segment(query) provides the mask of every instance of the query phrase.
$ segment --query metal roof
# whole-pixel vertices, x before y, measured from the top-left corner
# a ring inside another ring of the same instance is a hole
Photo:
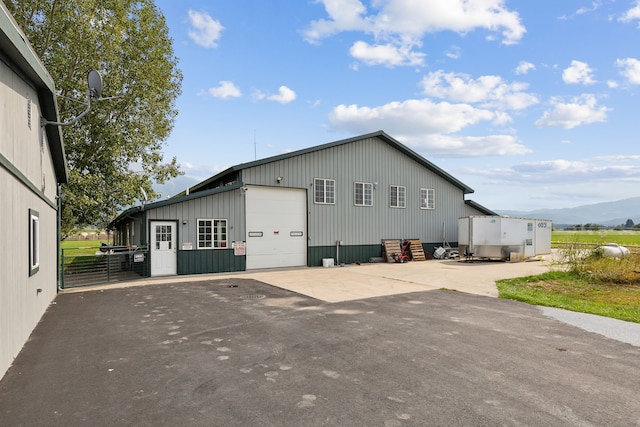
[[[249,168],[287,159],[298,156],[347,144],[364,139],[374,138],[378,138],[395,148],[455,186],[463,190],[464,194],[474,193],[474,190],[426,159],[388,135],[383,130],[333,142],[263,159],[237,165],[229,168],[189,188],[190,193],[201,191],[200,189],[207,189],[208,185],[230,174]],[[185,190],[174,197],[178,197],[187,194]]]
[[[142,205],[132,207],[122,212],[108,224],[107,229],[113,229],[118,224],[133,214],[174,204],[191,200],[238,189],[242,187],[242,183],[236,183],[236,184],[225,186],[181,196],[175,196],[172,198],[149,203]]]
[[[474,208],[488,216],[496,216],[499,215],[495,212],[477,203],[472,200],[464,200],[465,204]]]

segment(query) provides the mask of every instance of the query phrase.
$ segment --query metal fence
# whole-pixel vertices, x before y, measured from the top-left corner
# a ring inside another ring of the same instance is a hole
[[[115,282],[133,280],[149,276],[149,253],[147,247],[131,247],[102,245],[102,246],[74,248],[63,248],[61,254],[61,289]]]

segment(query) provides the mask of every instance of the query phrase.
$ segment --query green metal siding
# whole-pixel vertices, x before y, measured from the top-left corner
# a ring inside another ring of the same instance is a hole
[[[340,246],[338,263],[343,264],[368,263],[372,257],[383,257],[383,249],[381,244],[375,245]],[[308,247],[308,267],[318,266],[322,266],[322,258],[331,258],[336,259],[336,246],[323,246],[321,247]],[[442,242],[432,242],[426,243],[422,242],[422,246],[425,253],[433,254],[435,248],[442,246]],[[447,242],[453,247],[457,247],[457,242]]]
[[[232,249],[226,250],[179,250],[177,262],[179,275],[214,273],[244,271],[246,268],[245,256],[235,256]]]
[[[382,257],[382,247],[380,243],[375,245],[340,246],[338,262],[341,264],[368,263],[371,257]],[[336,259],[336,246],[324,246],[320,247],[308,247],[308,266],[322,266],[322,258],[331,258]]]

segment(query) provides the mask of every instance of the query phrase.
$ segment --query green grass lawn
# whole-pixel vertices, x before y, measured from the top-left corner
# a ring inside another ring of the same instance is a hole
[[[99,248],[102,242],[98,240],[65,240],[61,242],[61,248],[64,252],[65,256],[76,255],[93,255]]]
[[[560,308],[578,312],[594,314],[633,322],[640,323],[640,288],[639,284],[601,283],[597,282],[587,276],[563,271],[553,271],[540,275],[520,278],[501,280],[496,283],[498,288],[500,298],[520,301],[535,305]]]
[[[549,272],[541,275],[496,281],[500,298],[516,300],[535,305],[555,307],[640,323],[640,254],[634,246],[640,246],[640,231],[554,231],[551,238],[563,259]],[[588,245],[595,246],[610,242],[630,247],[632,254],[624,259],[607,258],[590,251]]]
[[[593,244],[616,243],[620,245],[640,246],[640,231],[624,230],[604,230],[594,231],[554,230],[552,233],[552,242],[556,243],[584,243]]]

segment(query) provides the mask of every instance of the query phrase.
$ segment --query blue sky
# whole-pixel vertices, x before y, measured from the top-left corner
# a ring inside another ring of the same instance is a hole
[[[476,190],[467,197],[493,210],[527,210],[570,207],[640,196],[640,151],[636,144],[640,118],[638,106],[640,91],[640,0],[549,0],[527,1],[489,0],[233,0],[155,0],[165,17],[184,78],[175,126],[163,152],[167,158],[176,156],[186,176],[198,182],[234,165],[371,132],[381,129]]]

